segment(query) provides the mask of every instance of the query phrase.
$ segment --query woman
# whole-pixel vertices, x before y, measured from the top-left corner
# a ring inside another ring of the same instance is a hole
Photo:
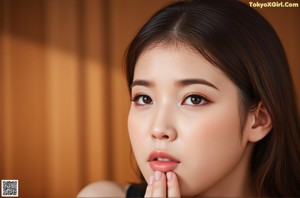
[[[300,175],[299,118],[292,81],[286,57],[281,44],[275,32],[266,20],[254,10],[239,1],[231,0],[195,0],[175,3],[160,10],[143,26],[129,46],[127,53],[126,69],[127,81],[132,100],[128,121],[128,127],[132,147],[140,169],[147,183],[141,191],[134,185],[124,187],[112,182],[103,182],[91,185],[82,191],[79,196],[92,196],[88,193],[94,192],[99,196],[133,196],[132,192],[140,196],[152,197],[211,196],[300,196]]]

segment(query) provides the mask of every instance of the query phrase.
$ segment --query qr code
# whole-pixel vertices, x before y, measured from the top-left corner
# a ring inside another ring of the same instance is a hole
[[[4,197],[18,197],[18,180],[1,180],[1,196]]]

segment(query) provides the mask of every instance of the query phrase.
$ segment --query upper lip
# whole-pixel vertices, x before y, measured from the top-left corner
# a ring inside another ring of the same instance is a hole
[[[148,161],[154,161],[158,159],[156,158],[167,158],[172,161],[179,163],[180,163],[180,161],[171,155],[163,151],[155,151],[151,153],[148,158]]]

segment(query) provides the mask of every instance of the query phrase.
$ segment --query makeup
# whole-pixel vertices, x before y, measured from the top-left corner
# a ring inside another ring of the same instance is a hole
[[[149,155],[148,162],[150,163],[150,167],[151,167],[153,171],[158,171],[165,172],[172,171],[177,168],[177,167],[180,163],[180,161],[174,157],[167,153],[162,151],[154,151]]]

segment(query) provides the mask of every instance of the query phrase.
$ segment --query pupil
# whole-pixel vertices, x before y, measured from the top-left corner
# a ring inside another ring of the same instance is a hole
[[[199,104],[201,101],[202,100],[198,97],[194,96],[193,95],[191,99],[193,104]]]
[[[151,103],[151,101],[150,97],[146,96],[143,96],[143,102],[147,104]]]

